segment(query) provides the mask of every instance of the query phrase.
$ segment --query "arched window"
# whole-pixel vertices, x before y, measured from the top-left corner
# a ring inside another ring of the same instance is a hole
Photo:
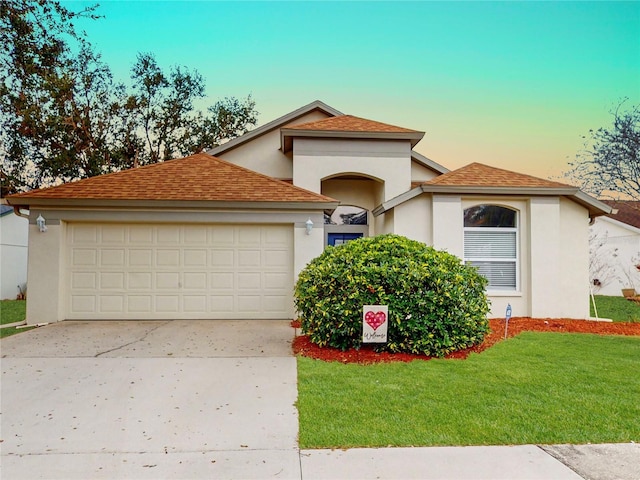
[[[499,290],[514,291],[518,289],[518,218],[516,211],[502,206],[485,204],[468,208],[464,212],[464,261],[478,268],[479,272],[489,280],[488,290]]]

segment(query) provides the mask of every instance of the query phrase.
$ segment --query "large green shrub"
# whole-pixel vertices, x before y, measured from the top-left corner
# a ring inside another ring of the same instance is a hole
[[[385,235],[354,240],[338,247],[329,247],[300,273],[295,289],[295,303],[300,316],[302,330],[314,344],[342,349],[359,348],[362,344],[362,305],[389,305],[387,344],[376,344],[377,351],[403,352],[440,356],[481,343],[488,330],[488,301],[485,294],[486,280],[472,267],[462,264],[459,258],[416,241],[395,235]]]

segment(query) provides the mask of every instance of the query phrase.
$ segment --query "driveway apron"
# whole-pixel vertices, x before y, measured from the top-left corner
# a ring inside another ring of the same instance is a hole
[[[300,478],[300,462],[297,448],[296,365],[290,347],[294,332],[287,321],[175,321],[116,322],[64,322],[33,330],[2,340],[1,426],[2,478],[65,478]]]

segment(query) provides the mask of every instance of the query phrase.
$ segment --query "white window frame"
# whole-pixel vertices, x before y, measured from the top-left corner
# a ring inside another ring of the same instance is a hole
[[[492,203],[490,204],[479,204],[468,207],[462,211],[465,211],[471,208],[483,205],[500,207],[514,211],[516,227],[464,227],[464,217],[463,220],[463,247],[464,263],[473,265],[473,262],[497,263],[498,262],[511,262],[515,263],[515,285],[513,289],[509,289],[487,286],[487,292],[496,293],[516,294],[520,292],[520,236],[519,231],[520,219],[519,211],[511,207]],[[467,257],[465,253],[466,237],[466,232],[473,232],[471,231],[485,232],[489,231],[499,233],[511,233],[515,232],[515,258],[507,257]]]

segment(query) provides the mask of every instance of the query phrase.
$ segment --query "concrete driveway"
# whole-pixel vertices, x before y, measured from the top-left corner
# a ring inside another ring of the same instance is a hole
[[[2,478],[86,479],[91,478],[300,478],[300,462],[297,448],[296,365],[290,347],[294,332],[287,321],[138,321],[134,322],[62,322],[3,339],[0,352],[2,365],[1,400]]]
[[[61,322],[1,340],[0,478],[12,479],[264,479],[333,479],[358,478],[471,479],[640,480],[640,444],[533,446],[535,445],[327,450],[297,450],[296,365],[290,346],[294,333],[288,321],[138,321],[134,322]]]

